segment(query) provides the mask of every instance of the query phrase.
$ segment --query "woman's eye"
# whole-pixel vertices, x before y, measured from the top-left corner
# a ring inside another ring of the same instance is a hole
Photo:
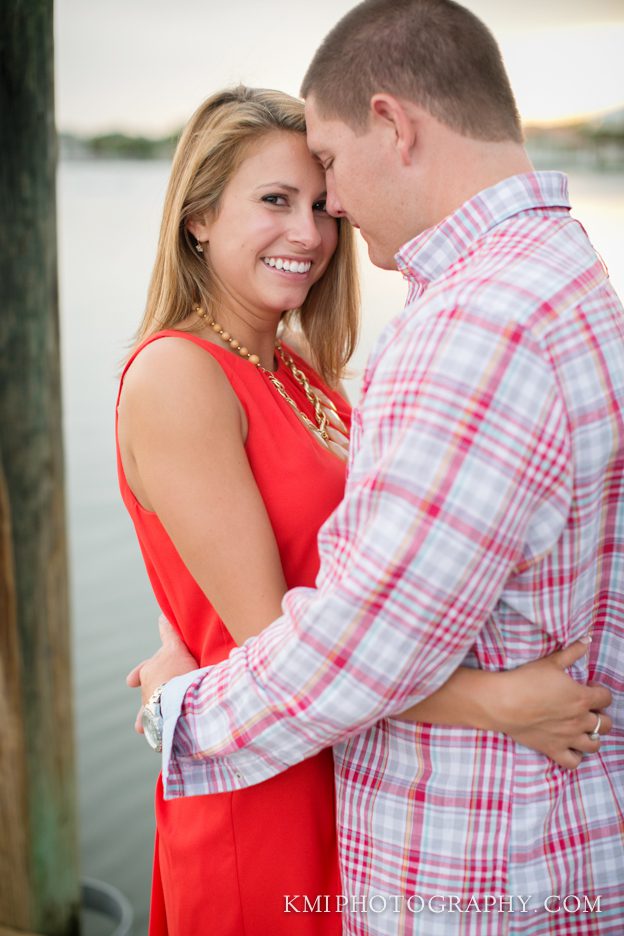
[[[262,197],[262,201],[269,204],[276,205],[287,205],[287,200],[285,196],[276,194],[270,194]]]
[[[316,201],[313,205],[313,210],[320,212],[327,212],[326,203],[326,199]]]

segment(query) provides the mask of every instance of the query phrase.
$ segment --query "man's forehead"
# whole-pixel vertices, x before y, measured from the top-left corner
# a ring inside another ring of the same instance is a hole
[[[312,97],[305,100],[305,115],[307,132],[309,145],[312,147],[314,141],[323,139],[326,135],[325,125],[328,123],[320,115]]]
[[[335,143],[344,133],[347,129],[347,125],[337,118],[326,119],[321,116],[312,96],[305,100],[305,111],[308,145],[312,153],[316,155],[332,148]]]

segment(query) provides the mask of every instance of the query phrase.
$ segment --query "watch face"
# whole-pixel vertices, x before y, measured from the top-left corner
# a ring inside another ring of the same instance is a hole
[[[162,749],[162,717],[156,715],[147,707],[143,708],[142,723],[145,737],[148,743],[155,751],[160,752]]]

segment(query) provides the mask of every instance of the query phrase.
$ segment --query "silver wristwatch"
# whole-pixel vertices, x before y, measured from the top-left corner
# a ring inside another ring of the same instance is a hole
[[[163,720],[160,702],[165,683],[156,688],[143,708],[142,721],[144,733],[146,740],[152,749],[157,752],[162,752],[162,742]]]

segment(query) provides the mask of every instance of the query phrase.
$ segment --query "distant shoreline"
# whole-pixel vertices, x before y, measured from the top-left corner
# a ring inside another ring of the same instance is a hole
[[[624,169],[624,109],[589,121],[553,126],[524,126],[527,149],[535,162],[542,168],[583,168],[594,171],[619,171]],[[59,133],[59,156],[62,161],[103,159],[168,160],[172,158],[181,130],[163,137],[155,138],[116,132],[92,136],[80,136],[65,132]]]
[[[59,132],[59,156],[61,160],[106,159],[172,159],[179,136],[178,132],[159,138],[132,135],[116,132],[93,136],[80,136],[65,132]]]

